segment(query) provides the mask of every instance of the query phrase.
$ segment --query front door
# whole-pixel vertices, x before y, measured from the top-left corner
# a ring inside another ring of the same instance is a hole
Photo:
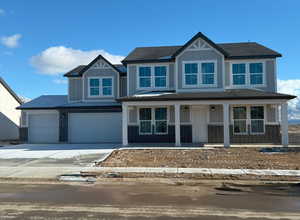
[[[191,109],[192,129],[193,143],[206,143],[207,141],[207,124],[208,118],[207,120],[208,111],[208,107],[203,105],[204,106],[192,106]]]

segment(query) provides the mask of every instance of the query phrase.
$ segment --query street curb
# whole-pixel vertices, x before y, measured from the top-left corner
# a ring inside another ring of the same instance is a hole
[[[204,168],[171,168],[149,167],[87,167],[81,169],[81,172],[107,172],[130,173],[146,173],[177,174],[205,174],[216,175],[214,174],[223,175],[249,175],[270,176],[295,176],[300,177],[300,170],[269,170],[263,169],[265,170],[253,169],[226,169]]]

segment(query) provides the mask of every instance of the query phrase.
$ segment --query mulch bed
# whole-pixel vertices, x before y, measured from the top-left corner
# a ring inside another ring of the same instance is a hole
[[[269,153],[261,152],[261,148],[224,148],[202,149],[204,148],[197,150],[170,150],[166,149],[160,150],[161,149],[147,150],[118,150],[113,152],[105,161],[101,162],[98,166],[107,167],[170,167],[193,168],[214,168],[237,169],[273,169],[296,170],[300,170],[300,148],[289,148],[283,152]]]

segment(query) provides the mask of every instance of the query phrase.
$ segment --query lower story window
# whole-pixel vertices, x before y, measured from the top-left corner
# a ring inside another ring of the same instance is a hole
[[[251,133],[264,133],[264,127],[265,129],[264,122],[264,107],[262,106],[251,106],[250,110],[251,120]]]
[[[247,108],[245,107],[233,107],[233,125],[234,133],[237,134],[246,134],[247,132]]]
[[[155,133],[158,133],[163,134],[167,133],[167,109],[165,108],[155,108]]]
[[[154,134],[152,133],[159,134],[167,134],[168,131],[167,126],[168,128],[167,121],[167,108],[161,107],[157,108],[140,108],[139,111],[139,130],[140,134]]]
[[[234,134],[248,134],[248,125],[250,125],[250,133],[253,134],[261,134],[265,132],[264,113],[264,106],[249,106],[251,107],[244,106],[241,106],[237,107],[233,107],[233,130]]]
[[[152,134],[152,113],[151,108],[141,108],[139,111],[140,122],[139,129],[140,133],[143,134]]]

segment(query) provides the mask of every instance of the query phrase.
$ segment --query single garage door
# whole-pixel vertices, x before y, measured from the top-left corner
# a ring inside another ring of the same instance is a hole
[[[119,113],[69,113],[69,142],[72,143],[120,143],[122,138],[122,114],[118,112]]]
[[[29,114],[29,121],[28,119],[29,126],[28,141],[31,143],[57,143],[59,140],[59,118],[58,113],[53,113],[49,114],[43,113],[45,114]]]

